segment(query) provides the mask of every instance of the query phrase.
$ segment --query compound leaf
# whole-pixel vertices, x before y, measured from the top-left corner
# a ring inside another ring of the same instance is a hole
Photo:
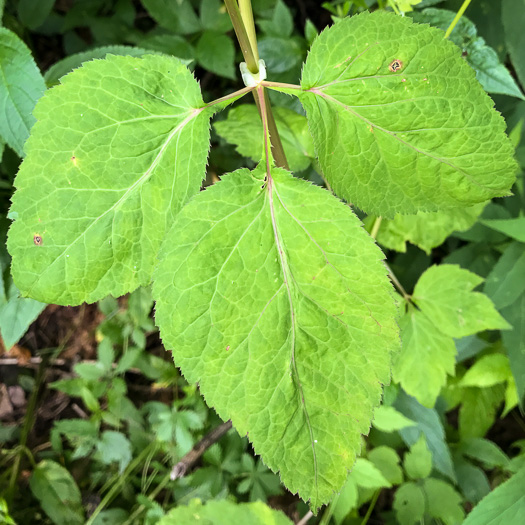
[[[159,246],[174,217],[189,197],[198,191],[204,174],[209,145],[209,110],[205,109],[197,82],[187,68],[177,59],[161,56],[132,57],[111,56],[106,59],[89,62],[63,78],[61,84],[49,90],[36,107],[35,114],[38,119],[26,147],[27,155],[15,180],[16,190],[10,215],[14,220],[9,233],[8,248],[13,258],[13,277],[21,293],[42,301],[63,304],[93,302],[109,294],[118,296],[149,283]]]
[[[507,329],[511,327],[496,310],[491,300],[484,294],[471,291],[483,281],[480,276],[454,265],[440,265],[430,267],[421,276],[414,290],[413,300],[421,310],[441,332],[455,338],[461,338],[488,329]]]
[[[512,146],[505,134],[505,122],[493,108],[493,102],[477,82],[473,71],[464,61],[458,48],[444,38],[441,30],[417,24],[406,18],[379,11],[371,14],[366,12],[344,20],[324,32],[315,40],[303,70],[300,91],[295,90],[306,110],[320,164],[335,192],[369,213],[390,217],[397,213],[411,213],[472,205],[497,196],[508,195],[516,173]]]
[[[0,27],[0,142],[5,141],[20,157],[24,156],[23,148],[35,119],[31,114],[37,101],[43,94],[46,88],[43,78],[31,55],[30,51],[24,43],[17,35],[7,29]]]
[[[155,273],[153,292],[157,301],[156,318],[165,346],[172,349],[175,362],[190,382],[198,382],[203,395],[223,419],[231,418],[240,435],[247,434],[257,452],[272,470],[279,470],[284,484],[317,508],[341,488],[360,448],[360,436],[369,430],[373,409],[380,401],[382,383],[389,382],[391,353],[397,348],[396,308],[381,260],[382,255],[350,209],[327,192],[276,168],[266,179],[262,167],[252,172],[244,168],[223,177],[219,183],[194,198],[180,213],[161,250],[159,266]]]

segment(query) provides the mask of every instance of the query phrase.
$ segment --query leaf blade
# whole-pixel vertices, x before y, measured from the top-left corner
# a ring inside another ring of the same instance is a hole
[[[379,402],[380,384],[389,380],[389,355],[397,346],[394,307],[378,251],[349,210],[327,192],[291,176],[283,170],[274,169],[267,184],[260,169],[251,174],[247,169],[234,172],[193,200],[180,215],[163,248],[154,282],[154,295],[157,300],[157,321],[167,348],[174,348],[174,359],[190,382],[198,381],[203,395],[223,419],[230,418],[241,435],[246,433],[269,468],[279,469],[284,484],[317,507],[343,485],[359,444],[359,434],[369,432],[372,406]],[[359,272],[365,259],[368,272]],[[352,231],[352,241],[347,236],[347,229]],[[324,419],[330,417],[329,430]]]

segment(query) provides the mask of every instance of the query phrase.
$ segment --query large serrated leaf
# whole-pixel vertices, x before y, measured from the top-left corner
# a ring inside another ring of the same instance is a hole
[[[411,213],[472,205],[497,196],[508,195],[516,172],[512,146],[505,134],[505,122],[493,108],[493,103],[475,79],[474,71],[463,61],[458,47],[443,38],[442,31],[384,12],[361,14],[344,20],[321,34],[314,42],[304,68],[301,83],[302,91],[295,91],[305,108],[323,172],[337,194],[370,213],[390,217],[397,213]]]
[[[9,233],[8,248],[13,258],[12,270],[15,282],[23,294],[45,302],[72,304],[95,301],[109,294],[118,296],[149,283],[160,244],[179,209],[199,188],[204,174],[209,144],[209,111],[205,109],[198,84],[185,66],[175,59],[161,56],[133,57],[111,56],[106,59],[89,62],[62,79],[62,84],[49,90],[36,107],[35,114],[38,120],[26,147],[27,155],[15,180],[16,191],[10,214],[14,221]]]
[[[195,197],[180,213],[162,248],[153,291],[157,300],[156,317],[166,347],[172,349],[175,362],[190,382],[198,382],[202,393],[223,419],[231,418],[240,435],[246,434],[269,467],[280,472],[283,483],[317,508],[341,488],[360,448],[360,436],[368,432],[374,407],[380,402],[381,385],[389,381],[391,352],[397,348],[396,310],[380,252],[350,209],[324,190],[292,176],[284,170],[273,169],[267,181],[261,168],[253,172],[243,169],[222,178],[221,182]]]

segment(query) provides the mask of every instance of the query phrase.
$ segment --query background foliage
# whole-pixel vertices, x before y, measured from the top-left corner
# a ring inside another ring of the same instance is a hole
[[[196,387],[186,383],[163,350],[153,322],[151,291],[144,287],[121,299],[105,298],[93,306],[58,308],[20,297],[11,279],[5,242],[12,185],[34,117],[31,110],[45,89],[85,61],[112,55],[169,54],[183,59],[199,80],[206,101],[242,87],[236,64],[241,60],[227,13],[219,0],[182,0],[174,10],[167,0],[58,0],[0,0],[1,19],[0,38],[0,156],[1,247],[0,330],[4,346],[0,361],[0,520],[9,523],[183,523],[188,513],[254,523],[283,523],[298,520],[308,512],[304,503],[284,489],[279,480],[254,453],[247,440],[233,430],[208,449],[196,467],[179,480],[170,481],[170,468],[221,420],[204,403]],[[344,488],[310,523],[436,523],[455,524],[512,523],[525,504],[522,494],[525,456],[524,423],[520,410],[525,392],[525,202],[523,171],[525,167],[525,57],[523,36],[524,0],[474,1],[450,35],[505,119],[521,170],[511,196],[463,210],[382,218],[360,215],[381,246],[411,305],[400,321],[403,346],[370,433]],[[273,81],[298,83],[306,51],[323,27],[367,8],[390,9],[446,31],[462,2],[458,0],[354,0],[325,2],[253,0],[261,53]],[[252,167],[261,154],[253,140],[260,131],[254,108],[244,101],[214,118],[206,185],[242,166]],[[304,179],[324,185],[302,108],[296,99],[274,92],[270,94],[290,165]],[[449,310],[462,306],[461,324]],[[283,512],[274,514],[262,501]]]

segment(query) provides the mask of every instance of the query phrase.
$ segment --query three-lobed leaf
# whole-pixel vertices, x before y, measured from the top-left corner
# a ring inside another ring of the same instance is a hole
[[[276,168],[266,180],[260,167],[254,173],[244,168],[222,178],[221,182],[195,197],[180,213],[161,250],[160,263],[154,275],[154,295],[157,301],[156,318],[165,346],[173,351],[174,360],[190,383],[198,381],[203,395],[223,419],[231,418],[240,435],[247,433],[256,451],[271,469],[279,470],[284,484],[316,507],[327,501],[343,484],[359,450],[361,434],[368,433],[374,407],[379,403],[382,385],[390,379],[390,355],[397,347],[396,310],[380,252],[350,209],[327,192]]]
[[[212,113],[205,108],[197,81],[181,62],[173,58],[152,55],[141,58],[114,56],[86,63],[62,79],[62,84],[49,90],[36,107],[35,114],[38,120],[26,147],[27,155],[15,180],[16,192],[12,200],[11,216],[14,220],[9,233],[8,248],[13,258],[13,277],[22,293],[43,301],[61,304],[76,304],[95,301],[109,294],[120,296],[140,286],[149,284],[159,247],[176,214],[189,198],[198,191],[204,174],[209,145],[209,119]]]
[[[411,213],[472,205],[497,196],[508,195],[516,172],[512,146],[505,134],[505,122],[493,108],[493,102],[475,80],[474,73],[461,57],[459,50],[454,44],[444,39],[442,31],[384,12],[365,13],[345,20],[326,30],[315,40],[304,66],[300,91],[295,90],[306,110],[321,168],[336,193],[369,213],[390,217],[397,213]]]

